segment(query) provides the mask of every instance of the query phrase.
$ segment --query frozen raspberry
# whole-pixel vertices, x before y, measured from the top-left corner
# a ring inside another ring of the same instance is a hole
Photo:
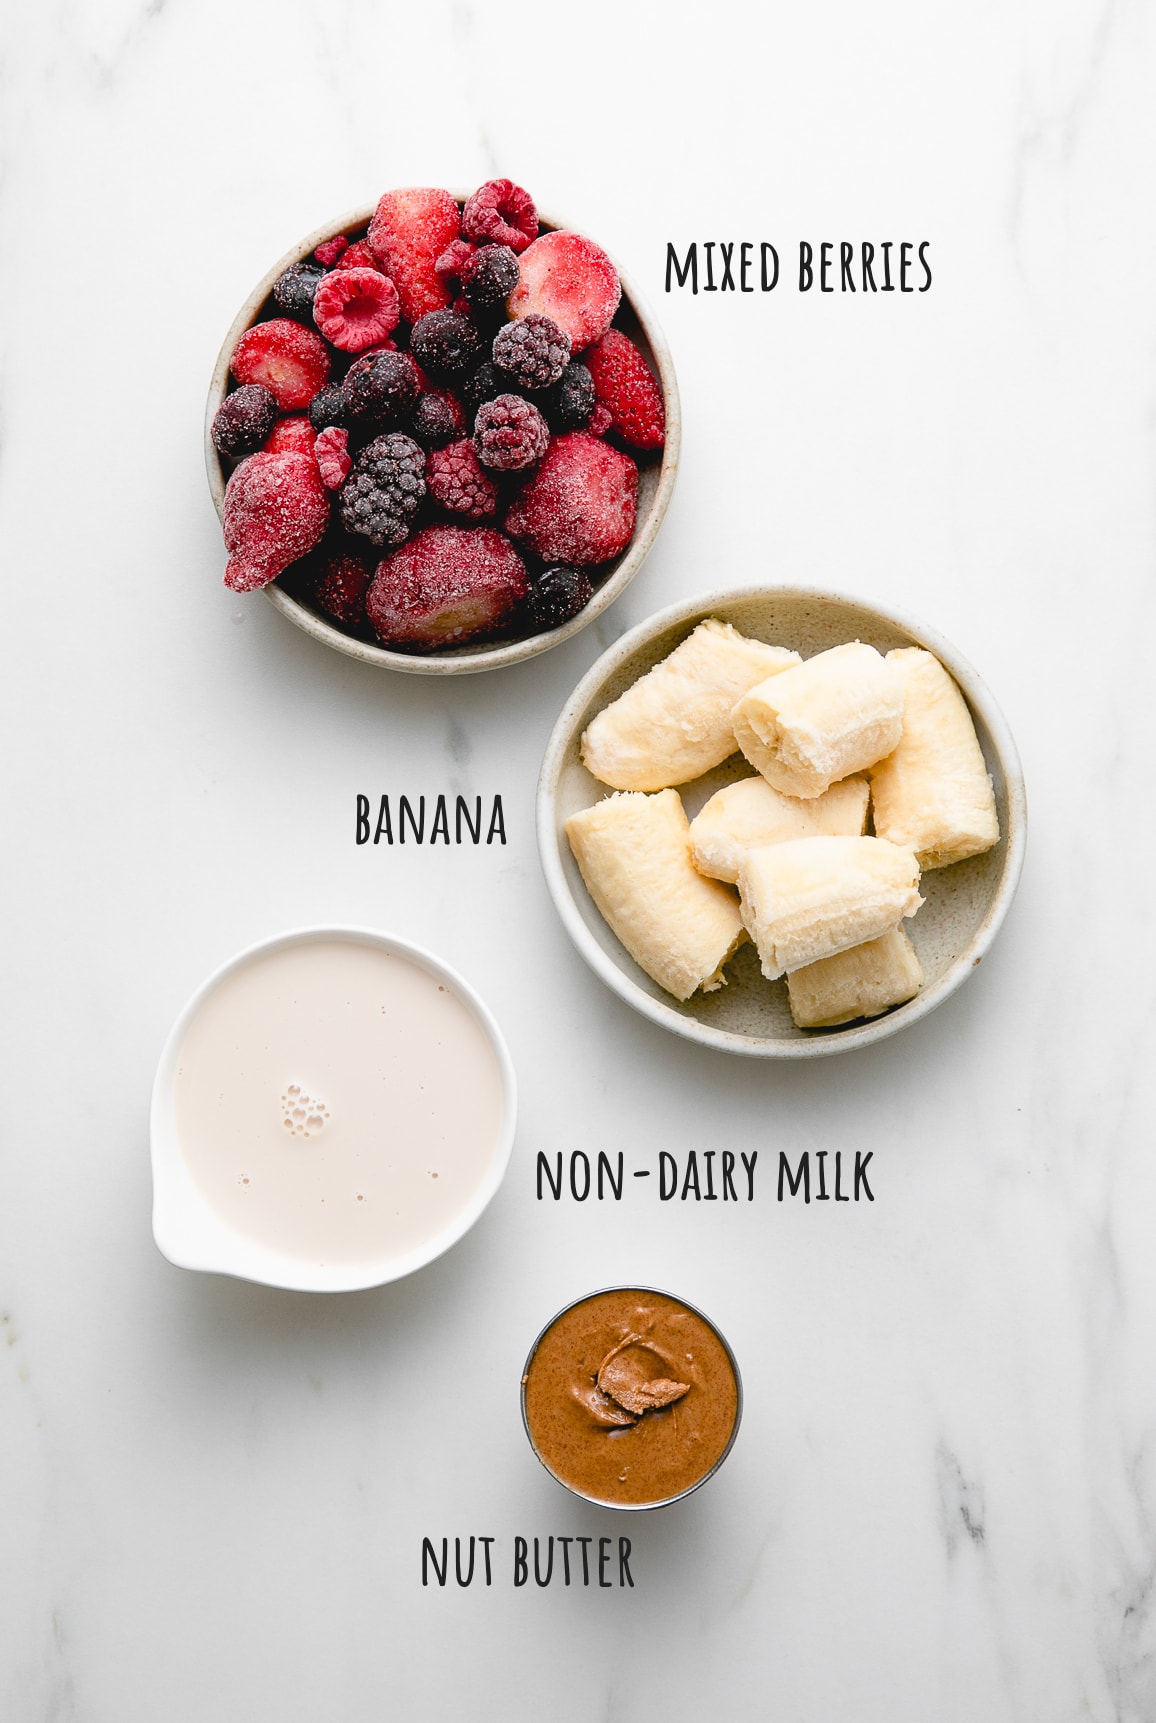
[[[488,360],[467,379],[458,385],[469,424],[472,428],[478,410],[485,401],[492,400],[504,392],[511,392],[511,380]]]
[[[464,296],[471,308],[485,310],[503,303],[519,280],[519,264],[515,252],[508,245],[486,245],[473,252],[471,257],[463,262],[460,273]]]
[[[603,250],[587,238],[572,232],[548,232],[534,242],[519,258],[520,277],[506,304],[511,318],[523,318],[533,313],[548,315],[570,336],[573,353],[577,353],[601,337],[609,327],[621,298],[621,286],[616,269]]]
[[[409,416],[417,401],[420,385],[420,377],[416,366],[407,353],[383,352],[361,357],[351,365],[343,384],[345,408],[351,423],[366,426],[399,422]]]
[[[343,266],[323,277],[314,297],[313,318],[322,335],[341,351],[358,352],[389,336],[399,320],[398,295],[391,280],[375,269],[348,269]]]
[[[460,232],[460,214],[456,201],[444,190],[432,188],[406,188],[385,193],[379,200],[368,232],[368,245],[397,289],[402,316],[412,324],[426,313],[449,306],[453,294],[436,270],[436,261]]]
[[[561,564],[548,568],[532,582],[527,598],[527,610],[533,623],[542,630],[557,628],[569,621],[587,605],[593,595],[593,586],[585,570]]]
[[[420,394],[412,421],[412,432],[416,440],[427,450],[441,447],[460,435],[464,429],[464,416],[460,407],[447,393],[431,391]]]
[[[316,432],[309,418],[301,415],[280,418],[263,445],[265,452],[273,453],[286,452],[313,453],[316,436]]]
[[[544,561],[586,566],[602,563],[620,554],[632,538],[636,518],[637,468],[629,456],[586,432],[573,432],[553,440],[541,464],[514,500],[505,520],[506,531]]]
[[[348,451],[349,432],[342,428],[330,427],[317,434],[312,453],[317,461],[323,484],[327,490],[337,490],[349,474],[352,463]]]
[[[601,437],[605,435],[611,427],[613,420],[610,410],[602,403],[596,402],[592,411],[586,427],[590,434]]]
[[[665,439],[665,414],[661,388],[635,344],[619,330],[610,328],[586,354],[586,363],[592,375],[597,398],[610,412],[612,429],[631,447],[645,450],[663,447]]]
[[[326,269],[334,268],[338,260],[349,247],[350,242],[345,235],[340,234],[324,242],[315,249],[314,258]]]
[[[421,651],[460,646],[495,634],[513,620],[528,588],[524,562],[508,539],[495,529],[433,525],[422,530],[413,540],[380,562],[367,598],[368,618],[384,643]]]
[[[340,267],[344,269],[370,268],[380,273],[380,265],[366,242],[362,240],[350,245],[340,258]]]
[[[463,268],[475,254],[477,248],[467,240],[456,237],[436,260],[435,265],[436,272],[450,283],[461,281]]]
[[[252,591],[270,582],[292,563],[309,553],[321,540],[328,522],[328,503],[315,460],[310,455],[294,452],[258,452],[245,459],[232,474],[226,488],[223,518],[224,543],[230,554],[224,577],[226,585],[238,592]]]
[[[427,490],[423,476],[425,460],[424,452],[410,437],[395,432],[379,436],[362,451],[340,494],[341,520],[347,530],[366,537],[378,547],[402,544],[408,535],[412,518]]]
[[[534,202],[528,193],[508,179],[496,179],[481,186],[466,203],[460,220],[466,237],[480,243],[507,246],[517,254],[524,251],[538,235],[538,221]]]
[[[310,420],[316,430],[320,431],[334,425],[343,425],[346,420],[346,407],[343,386],[339,384],[329,384],[315,395],[309,406],[309,414]]]
[[[316,606],[326,615],[345,626],[362,626],[366,624],[365,599],[371,577],[370,571],[361,559],[349,553],[335,553],[325,559],[313,595]]]
[[[279,276],[272,289],[272,296],[279,309],[289,316],[311,319],[314,297],[319,283],[324,279],[325,271],[319,266],[307,263],[292,265]]]
[[[477,521],[490,519],[496,514],[498,495],[497,486],[480,466],[472,441],[465,439],[429,454],[425,477],[430,498],[449,512]]]
[[[433,378],[444,379],[451,378],[476,366],[482,350],[481,338],[475,325],[469,318],[453,310],[436,310],[422,317],[413,325],[410,344],[414,358]]]
[[[558,381],[569,362],[570,339],[550,317],[533,314],[504,325],[493,339],[492,362],[518,386],[528,390],[544,389]]]
[[[227,396],[214,417],[211,433],[214,445],[220,454],[236,457],[252,452],[261,446],[272,428],[277,416],[277,402],[271,391],[262,385],[246,385],[235,390]]]
[[[588,424],[595,405],[595,392],[593,379],[587,367],[579,362],[573,362],[567,365],[555,387],[543,397],[542,408],[552,429],[561,431],[585,428]]]
[[[489,469],[502,472],[522,470],[541,460],[549,445],[549,430],[545,420],[534,405],[519,395],[503,394],[481,406],[476,417],[474,446],[480,460]]]
[[[314,331],[290,319],[273,319],[252,326],[239,338],[232,355],[231,370],[238,383],[263,385],[272,391],[282,412],[305,410],[315,394],[328,381],[330,369],[329,355],[322,338]]]

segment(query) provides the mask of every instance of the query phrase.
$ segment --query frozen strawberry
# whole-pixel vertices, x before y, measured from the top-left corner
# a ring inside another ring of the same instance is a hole
[[[662,391],[639,350],[627,335],[612,327],[585,354],[585,363],[593,377],[596,399],[609,410],[611,427],[630,447],[645,450],[662,447],[665,440],[665,418]]]
[[[341,267],[324,276],[316,289],[313,302],[313,319],[322,335],[340,350],[355,353],[389,337],[399,320],[399,300],[393,281],[375,269],[348,269],[343,258]]]
[[[379,201],[367,236],[369,247],[397,288],[402,316],[411,324],[427,313],[450,306],[452,295],[444,278],[437,273],[436,261],[460,233],[460,213],[456,202],[447,191],[433,188],[406,188],[385,193]]]
[[[496,179],[483,185],[468,200],[462,212],[462,229],[467,238],[482,244],[507,246],[516,253],[524,252],[538,234],[538,220],[534,203],[528,192],[508,179]]]
[[[314,592],[314,601],[319,609],[332,619],[347,626],[364,625],[366,621],[365,600],[371,577],[370,570],[360,558],[348,553],[340,553],[326,558]]]
[[[636,516],[638,475],[634,462],[616,448],[585,432],[573,432],[552,441],[542,462],[516,497],[504,521],[507,532],[545,562],[584,566],[600,564],[622,553],[632,537]]]
[[[224,542],[230,554],[223,580],[234,591],[249,592],[267,584],[292,563],[308,554],[321,540],[329,519],[328,501],[313,456],[295,452],[260,452],[245,459],[231,475],[226,489],[223,519]]]
[[[511,318],[522,318],[535,313],[550,317],[569,337],[575,354],[597,340],[608,330],[621,297],[621,286],[615,266],[601,248],[578,233],[546,232],[519,257],[520,277],[506,304]]]
[[[418,651],[460,646],[498,633],[515,618],[528,589],[527,570],[516,549],[503,534],[493,529],[434,525],[426,528],[379,564],[367,597],[368,618],[384,643]]]
[[[322,481],[327,490],[337,490],[351,471],[352,462],[348,450],[349,434],[347,428],[329,427],[317,434],[313,447],[313,455],[317,462]]]
[[[609,431],[613,422],[613,415],[605,404],[596,402],[591,412],[590,417],[585,428],[593,435],[601,437]]]
[[[473,443],[466,438],[431,453],[427,459],[425,477],[429,497],[447,511],[474,521],[492,519],[497,511],[498,490],[495,483],[480,465]]]
[[[290,319],[276,318],[254,325],[239,338],[232,355],[231,370],[239,384],[262,384],[272,392],[282,413],[305,410],[313,397],[329,378],[330,362],[325,343],[317,333]]]
[[[282,418],[278,421],[263,445],[265,452],[272,453],[294,452],[313,454],[316,432],[310,418],[300,415]]]
[[[332,269],[349,247],[350,243],[347,237],[342,233],[324,242],[315,249],[314,256],[316,261],[328,269]]]

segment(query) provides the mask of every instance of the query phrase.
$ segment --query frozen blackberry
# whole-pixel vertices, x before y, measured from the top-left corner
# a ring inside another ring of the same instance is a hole
[[[318,391],[309,404],[309,418],[315,430],[320,431],[332,427],[346,426],[347,420],[347,412],[343,388],[341,384],[331,384]]]
[[[558,382],[542,400],[542,408],[552,429],[559,432],[585,428],[595,405],[596,394],[592,374],[586,366],[577,361],[567,365]]]
[[[522,396],[503,393],[492,401],[483,403],[477,414],[473,442],[480,462],[492,471],[519,471],[535,464],[546,452],[549,442],[549,429],[539,410]]]
[[[214,417],[211,434],[216,449],[223,455],[237,457],[254,451],[262,446],[272,430],[279,411],[276,399],[271,390],[259,384],[242,385],[228,395]]]
[[[459,422],[453,408],[447,400],[440,395],[426,392],[419,397],[412,420],[413,437],[427,450],[439,448],[452,441],[458,432]]]
[[[472,428],[478,410],[484,402],[491,400],[510,389],[510,379],[488,360],[483,364],[468,378],[459,385],[459,390],[466,412],[468,425]]]
[[[555,565],[545,570],[531,585],[525,602],[533,625],[543,630],[557,628],[577,615],[589,602],[593,595],[593,585],[584,570],[565,565]]]
[[[569,361],[571,345],[570,338],[550,317],[534,313],[502,326],[493,340],[492,362],[518,386],[531,390],[545,389],[559,380]]]
[[[412,519],[427,490],[424,480],[425,455],[417,443],[403,433],[393,432],[377,437],[362,452],[340,492],[341,520],[347,531],[364,536],[377,547],[398,546],[408,537]]]
[[[453,310],[437,310],[420,317],[413,326],[410,344],[413,355],[425,371],[435,378],[448,379],[473,368],[481,354],[481,338],[473,322],[461,313]]]
[[[308,321],[312,320],[314,296],[326,272],[319,264],[300,263],[287,268],[273,285],[272,296],[279,309],[287,315],[303,318]]]
[[[406,354],[399,352],[386,352],[363,356],[350,366],[343,383],[344,402],[349,421],[360,426],[395,423],[408,418],[416,403],[420,387],[420,377],[413,360]]]
[[[517,256],[511,248],[505,245],[484,245],[461,262],[458,270],[464,295],[471,308],[486,310],[503,302],[517,284],[520,271]]]

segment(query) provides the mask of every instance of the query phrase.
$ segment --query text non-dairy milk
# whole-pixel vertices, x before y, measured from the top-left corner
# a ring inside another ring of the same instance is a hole
[[[326,1266],[399,1258],[435,1239],[474,1200],[493,1163],[503,1122],[502,1077],[495,1051],[477,1017],[452,988],[414,960],[374,944],[331,935],[266,949],[228,974],[201,1003],[179,1047],[175,1088],[176,1126],[181,1155],[198,1190],[223,1222],[273,1251]]]

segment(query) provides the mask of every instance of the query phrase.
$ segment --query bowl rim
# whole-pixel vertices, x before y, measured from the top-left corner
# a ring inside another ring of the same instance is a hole
[[[710,1480],[721,1467],[733,1448],[743,1417],[744,1393],[741,1373],[729,1340],[713,1319],[687,1299],[661,1288],[632,1282],[601,1287],[571,1300],[557,1311],[542,1327],[532,1344],[523,1367],[519,1391],[522,1423],[533,1454],[548,1475],[575,1497],[595,1506],[623,1512],[645,1512],[670,1506],[694,1493]],[[560,1319],[573,1309],[606,1294],[619,1292],[634,1292],[667,1298],[698,1318],[713,1332],[723,1348],[733,1372],[736,1388],[736,1412],[727,1443],[711,1467],[694,1483],[673,1495],[651,1502],[622,1503],[609,1501],[581,1490],[560,1477],[543,1458],[533,1437],[526,1408],[526,1387],[530,1369],[539,1346],[546,1335]]]
[[[570,639],[604,612],[631,583],[653,546],[670,503],[679,467],[681,440],[681,406],[672,353],[651,308],[613,256],[607,253],[619,274],[623,296],[649,343],[663,394],[666,419],[666,435],[655,493],[645,518],[637,519],[633,538],[610,575],[601,582],[589,604],[562,627],[514,641],[473,648],[468,646],[426,657],[399,652],[346,634],[301,604],[274,581],[261,590],[279,612],[312,638],[363,663],[417,675],[469,674],[522,662]],[[326,239],[371,222],[377,201],[314,229],[275,263],[246,298],[228,330],[214,364],[207,397],[203,437],[208,485],[218,517],[222,517],[226,479],[211,435],[213,418],[228,390],[230,360],[238,338],[252,325],[281,272],[306,258]],[[542,211],[537,214],[542,231],[574,231]],[[464,203],[472,193],[446,187],[458,203]]]
[[[547,744],[538,780],[536,818],[540,862],[550,895],[572,943],[601,980],[631,1006],[658,1025],[700,1045],[751,1057],[797,1059],[825,1057],[877,1043],[924,1017],[955,992],[988,951],[1008,911],[1021,876],[1026,844],[1026,793],[1018,752],[1006,720],[986,684],[970,663],[941,633],[910,613],[830,587],[762,583],[722,589],[668,606],[635,626],[608,648],[581,679],[558,716]],[[576,726],[608,677],[635,652],[669,628],[685,623],[690,628],[725,606],[774,597],[855,606],[876,616],[934,654],[957,682],[969,707],[983,719],[1004,775],[1007,803],[1004,861],[996,891],[973,939],[938,980],[901,1006],[848,1029],[792,1039],[747,1035],[703,1023],[650,996],[605,953],[587,927],[574,898],[564,868],[556,808],[557,785]]]
[[[472,1228],[498,1191],[508,1170],[516,1131],[517,1079],[506,1041],[488,1006],[462,976],[428,948],[396,935],[360,925],[323,923],[300,926],[257,940],[218,965],[191,994],[174,1021],[158,1060],[150,1100],[150,1155],[153,1183],[152,1229],[158,1250],[178,1268],[221,1274],[281,1289],[324,1293],[354,1291],[384,1285],[417,1271],[449,1250]],[[270,952],[327,940],[370,946],[404,958],[446,983],[482,1029],[497,1063],[502,1098],[500,1125],[485,1176],[470,1199],[439,1232],[420,1246],[384,1261],[333,1265],[325,1269],[252,1240],[219,1217],[197,1187],[183,1159],[174,1114],[177,1059],[188,1028],[206,1001],[227,978]]]

